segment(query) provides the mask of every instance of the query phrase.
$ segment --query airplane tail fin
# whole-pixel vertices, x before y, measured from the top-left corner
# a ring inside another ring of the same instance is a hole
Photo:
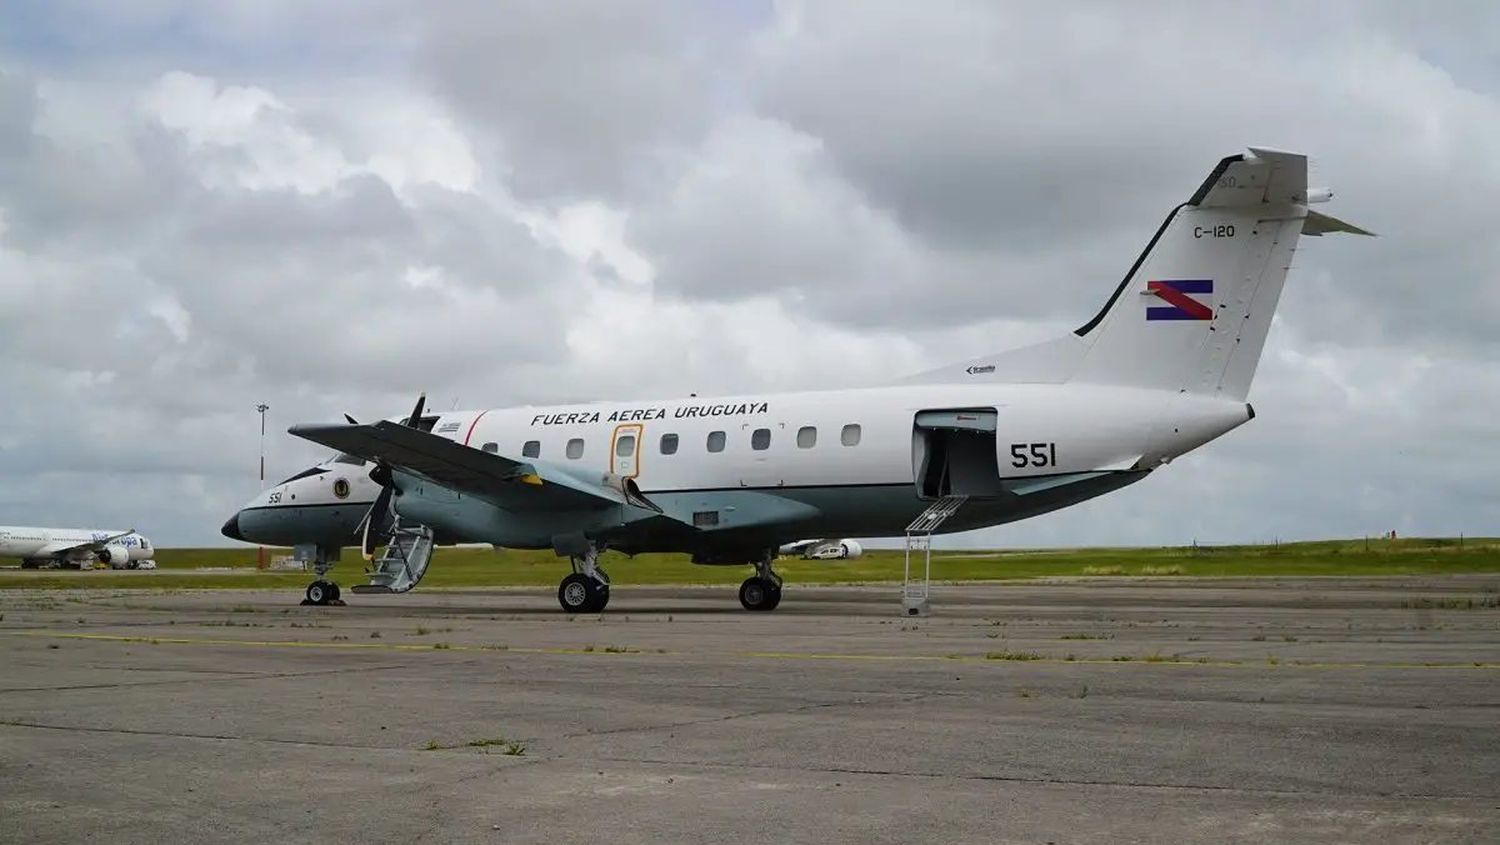
[[[1308,209],[1308,205],[1332,198],[1329,190],[1309,190],[1305,155],[1252,147],[1248,153],[1224,158],[1189,200],[1172,211],[1098,315],[1074,333],[1087,343],[1073,380],[1138,386],[1245,400],[1300,236],[1334,232],[1371,233]]]
[[[1308,209],[1308,205],[1331,199],[1330,190],[1308,190],[1306,156],[1264,148],[1250,148],[1247,153],[1222,159],[1192,196],[1168,215],[1097,315],[1069,336],[921,374],[907,381],[1087,382],[1158,389],[1245,400],[1299,237],[1341,232],[1370,235],[1362,229]]]

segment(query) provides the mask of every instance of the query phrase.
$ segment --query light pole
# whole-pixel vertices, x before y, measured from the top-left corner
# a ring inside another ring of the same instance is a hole
[[[266,403],[259,403],[256,407],[260,417],[260,433],[259,450],[260,454],[259,465],[259,472],[260,490],[264,489],[265,472],[264,463],[265,412],[270,408]],[[266,569],[264,546],[258,546],[258,569]]]

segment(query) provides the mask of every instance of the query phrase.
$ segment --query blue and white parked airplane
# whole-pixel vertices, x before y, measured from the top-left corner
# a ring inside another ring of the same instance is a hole
[[[290,433],[340,451],[340,457],[293,477],[260,495],[228,521],[222,530],[232,538],[273,544],[312,544],[319,570],[307,599],[318,604],[338,596],[338,588],[321,576],[362,530],[367,558],[387,533],[394,537],[371,577],[373,588],[405,591],[422,576],[433,542],[475,541],[516,548],[550,548],[573,561],[558,590],[565,611],[600,611],[609,599],[609,580],[597,564],[600,550],[683,552],[699,564],[752,564],[739,596],[746,609],[771,610],[781,601],[781,581],[771,567],[777,548],[800,538],[899,536],[911,527],[946,532],[992,526],[1046,513],[1120,488],[1255,417],[1248,393],[1299,236],[1341,232],[1370,234],[1308,207],[1332,198],[1328,190],[1309,190],[1305,155],[1253,147],[1222,160],[1189,198],[1172,209],[1095,317],[1072,333],[1052,341],[955,364],[882,386],[844,390],[425,413],[421,399],[411,414],[378,422],[298,425]]]
[[[0,557],[19,558],[23,568],[62,567],[86,568],[101,563],[116,569],[156,568],[152,557],[154,550],[149,540],[132,529],[124,531],[8,526],[0,526]]]

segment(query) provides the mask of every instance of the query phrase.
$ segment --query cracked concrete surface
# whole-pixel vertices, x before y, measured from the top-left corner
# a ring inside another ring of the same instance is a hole
[[[354,598],[348,608],[299,608],[293,594],[0,591],[0,842],[172,840],[583,842],[765,842],[1492,841],[1500,808],[1500,621],[1496,577],[1095,581],[937,588],[931,619],[898,618],[892,588],[789,588],[776,614],[743,614],[729,589],[619,588],[603,618],[558,615],[549,590],[475,590]]]

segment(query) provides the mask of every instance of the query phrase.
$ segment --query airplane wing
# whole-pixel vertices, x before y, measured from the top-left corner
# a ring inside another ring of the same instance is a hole
[[[49,546],[40,550],[40,554],[60,559],[69,558],[80,552],[96,552],[113,542],[133,534],[136,529],[133,528],[123,532],[96,540],[67,546]]]
[[[371,424],[314,424],[293,426],[288,433],[346,453],[385,464],[392,468],[512,510],[561,510],[594,509],[627,504],[659,512],[658,508],[636,492],[611,485],[602,476],[596,484],[542,462],[525,462],[468,447],[443,437],[387,420]]]

